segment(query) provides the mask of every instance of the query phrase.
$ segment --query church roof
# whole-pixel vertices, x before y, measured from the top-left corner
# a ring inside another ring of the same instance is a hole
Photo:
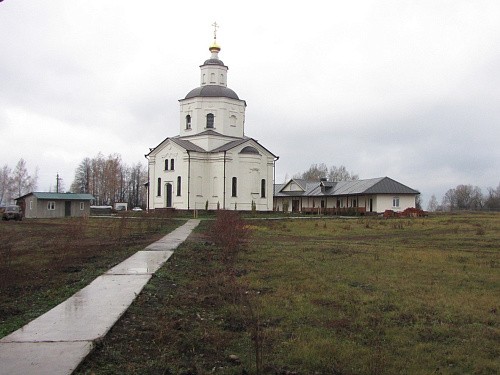
[[[219,59],[213,58],[212,58],[205,60],[205,61],[203,65],[219,65],[224,66],[224,63]]]
[[[227,98],[239,100],[238,96],[233,90],[228,88],[224,86],[216,85],[207,85],[199,87],[192,90],[186,95],[185,99],[197,97],[227,97]]]
[[[169,139],[173,140],[172,141],[188,151],[202,152],[206,151],[201,147],[195,144],[188,140],[180,138],[181,137],[174,137]]]

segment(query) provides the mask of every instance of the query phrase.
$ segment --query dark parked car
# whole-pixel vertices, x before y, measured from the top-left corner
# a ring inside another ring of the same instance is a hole
[[[20,221],[21,219],[22,221],[22,212],[20,206],[14,205],[9,205],[4,208],[2,215],[2,219],[5,220],[11,220],[11,219]]]

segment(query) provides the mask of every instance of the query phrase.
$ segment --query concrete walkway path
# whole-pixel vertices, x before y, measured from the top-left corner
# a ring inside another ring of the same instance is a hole
[[[28,375],[32,374],[41,375],[71,374],[93,348],[93,342],[104,337],[109,330],[127,309],[153,275],[168,259],[176,248],[184,241],[200,221],[192,219],[166,236],[133,255],[94,280],[94,281],[65,301],[18,330],[0,340],[0,375]]]

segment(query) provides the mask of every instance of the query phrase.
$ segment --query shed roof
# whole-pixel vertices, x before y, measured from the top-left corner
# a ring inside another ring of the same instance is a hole
[[[65,193],[43,192],[33,192],[22,196],[16,199],[17,200],[25,198],[31,195],[35,196],[37,199],[44,200],[63,200],[65,201],[70,200],[85,201],[89,201],[95,199],[92,194],[81,193]]]

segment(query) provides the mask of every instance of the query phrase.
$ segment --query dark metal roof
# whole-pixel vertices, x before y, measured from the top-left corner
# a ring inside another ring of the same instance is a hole
[[[224,64],[221,60],[212,58],[205,61],[203,65],[219,65],[224,66]]]
[[[318,181],[308,181],[297,179],[292,179],[303,189],[294,191],[281,191],[288,184],[280,184],[280,189],[276,185],[275,192],[275,196],[338,196],[376,194],[421,194],[416,190],[412,189],[388,177],[380,177],[371,179],[333,182],[329,181],[324,182]]]
[[[32,192],[18,198],[16,199],[21,199],[31,195],[35,196],[37,199],[46,200],[84,200],[89,201],[95,199],[92,194],[80,193],[66,193],[44,192]]]
[[[174,137],[169,139],[173,140],[172,141],[182,147],[188,151],[203,152],[206,150],[188,140],[183,139],[179,137]]]
[[[212,150],[213,153],[227,151],[237,146],[246,142],[251,138],[244,138],[238,139],[227,143],[217,148]]]
[[[207,85],[196,88],[192,90],[186,95],[185,99],[197,97],[224,97],[239,100],[238,96],[233,90],[223,86],[215,85]]]

